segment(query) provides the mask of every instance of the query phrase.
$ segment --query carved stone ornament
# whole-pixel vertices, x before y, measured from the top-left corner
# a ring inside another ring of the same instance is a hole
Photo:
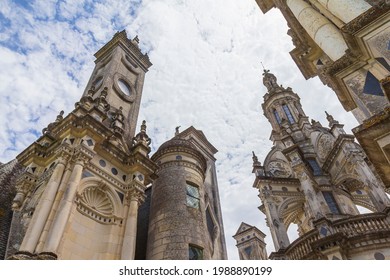
[[[318,153],[318,157],[319,155],[320,159],[324,160],[330,152],[332,150],[334,141],[333,141],[332,137],[326,134],[322,135],[322,137],[321,135],[317,145]]]
[[[271,161],[268,165],[268,171],[271,176],[276,177],[287,178],[291,177],[292,173],[292,171],[290,167],[284,162],[280,161]]]

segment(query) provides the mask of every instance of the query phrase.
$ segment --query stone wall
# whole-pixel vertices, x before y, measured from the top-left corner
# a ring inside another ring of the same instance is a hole
[[[4,259],[6,254],[7,243],[11,225],[12,217],[13,213],[11,208],[13,199],[16,193],[15,186],[17,176],[21,173],[22,167],[18,164],[16,160],[14,160],[6,164],[0,165],[0,259]]]

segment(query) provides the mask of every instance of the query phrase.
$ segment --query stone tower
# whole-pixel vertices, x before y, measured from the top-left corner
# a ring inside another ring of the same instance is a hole
[[[176,136],[161,146],[151,159],[149,155],[151,140],[146,132],[146,124],[144,120],[137,134],[135,128],[139,111],[145,75],[151,65],[148,56],[140,51],[138,38],[128,39],[125,31],[115,33],[113,38],[95,54],[96,65],[82,97],[70,114],[64,117],[63,111],[43,131],[43,135],[8,164],[0,165],[1,206],[0,211],[0,253],[10,259],[189,259],[227,259],[214,156],[217,151],[208,141],[202,132],[191,127],[180,133],[177,128]]]
[[[306,79],[316,76],[320,78],[322,82],[332,88],[346,111],[351,111],[361,125],[352,130],[370,160],[376,169],[388,192],[390,192],[390,140],[388,136],[390,131],[390,14],[390,2],[386,0],[255,0],[264,14],[274,7],[280,10],[287,22],[289,27],[288,34],[291,36],[294,48],[290,53],[294,61]]]
[[[217,181],[214,155],[217,151],[208,141],[202,131],[191,127],[179,133],[177,128],[175,137],[164,143],[152,157],[159,167],[157,173],[158,177],[153,184],[152,188],[149,225],[147,259],[179,259],[183,260],[194,259],[226,259],[225,239],[222,220]]]
[[[150,140],[146,133],[145,121],[136,136],[135,132],[145,74],[151,65],[147,55],[142,54],[138,46],[138,38],[128,39],[125,31],[117,33],[108,43],[95,54],[96,65],[86,89],[80,101],[75,104],[75,109],[65,117],[61,111],[56,120],[43,130],[43,135],[35,142],[17,156],[18,163],[25,167],[23,174],[18,177],[16,184],[17,193],[12,206],[14,213],[8,245],[8,257],[15,259],[134,259],[138,208],[144,197],[144,189],[151,182],[157,167],[148,157]]]
[[[270,255],[270,259],[333,259],[373,259],[375,255],[390,258],[390,240],[380,238],[390,234],[390,201],[385,192],[383,184],[372,170],[370,164],[360,146],[354,142],[354,137],[345,133],[343,126],[330,115],[326,113],[329,123],[328,127],[323,127],[320,122],[314,120],[310,122],[301,107],[298,95],[289,88],[284,88],[278,84],[275,76],[268,71],[264,71],[263,82],[268,91],[264,96],[263,110],[273,129],[271,136],[274,145],[262,165],[254,153],[253,158],[253,171],[256,176],[254,187],[258,189],[262,204],[259,209],[265,213],[276,251]],[[292,223],[297,224],[299,238],[291,244],[286,230]],[[372,214],[360,214],[357,205],[367,208],[373,212]],[[364,240],[371,240],[367,244]]]
[[[241,223],[241,224],[235,235],[233,237],[236,241],[236,247],[238,248],[240,260],[268,260],[266,248],[266,243],[264,242],[265,234],[257,228],[245,223]]]

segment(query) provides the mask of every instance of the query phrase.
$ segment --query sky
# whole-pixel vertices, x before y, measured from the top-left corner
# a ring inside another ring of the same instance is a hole
[[[261,107],[266,89],[262,83],[262,62],[278,79],[279,84],[290,87],[300,95],[305,114],[327,126],[324,110],[344,124],[347,133],[358,124],[351,113],[345,112],[334,93],[316,78],[306,81],[288,53],[293,49],[291,38],[287,35],[287,24],[278,10],[273,9],[264,16],[254,0],[143,0],[110,0],[16,1],[2,0],[0,7],[0,162],[6,162],[12,159],[41,135],[41,130],[54,120],[60,110],[70,113],[84,90],[94,66],[93,54],[112,38],[115,32],[125,29],[130,39],[138,35],[142,51],[147,52],[153,65],[146,76],[138,124],[146,119],[148,135],[152,138],[152,153],[163,143],[173,137],[176,125],[184,129],[192,125],[203,132],[209,140],[219,151],[216,155],[218,179],[228,254],[229,259],[238,259],[238,254],[233,237],[242,221],[255,226],[267,235],[266,239],[268,254],[273,251],[273,243],[263,215],[257,208],[261,204],[257,190],[253,188],[254,176],[252,172],[252,150],[262,163],[273,144],[270,140],[271,126],[264,116]],[[297,233],[290,231],[290,236],[294,237]]]

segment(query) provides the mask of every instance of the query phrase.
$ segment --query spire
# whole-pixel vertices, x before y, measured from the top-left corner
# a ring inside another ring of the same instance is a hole
[[[263,83],[267,88],[268,92],[271,92],[275,90],[275,89],[279,89],[280,87],[277,82],[277,79],[274,74],[270,73],[270,70],[263,69]]]
[[[140,151],[141,151],[146,155],[150,152],[151,148],[150,149],[151,140],[149,136],[147,135],[146,130],[146,121],[144,120],[143,119],[140,132],[132,139],[133,144],[133,148],[134,147]]]
[[[329,127],[331,127],[335,124],[336,124],[340,123],[336,120],[335,120],[333,116],[329,114],[325,111],[326,115],[326,117],[329,123]]]

